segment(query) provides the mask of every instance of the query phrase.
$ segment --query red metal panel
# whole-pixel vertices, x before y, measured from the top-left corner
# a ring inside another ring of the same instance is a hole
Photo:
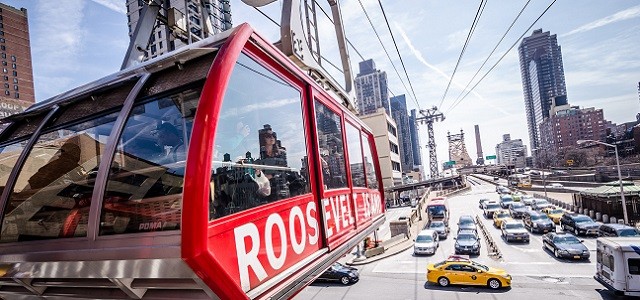
[[[222,299],[247,299],[246,295],[237,285],[229,284],[233,279],[225,266],[219,263],[207,249],[208,226],[209,216],[209,188],[213,147],[218,117],[229,79],[238,57],[249,38],[253,33],[253,29],[247,24],[241,24],[230,36],[220,50],[210,70],[202,92],[192,131],[192,139],[190,144],[186,169],[183,197],[182,234],[182,257],[202,280]]]
[[[309,256],[321,248],[319,213],[317,209],[317,204],[312,195],[308,195],[288,200],[284,200],[268,208],[259,211],[255,210],[241,218],[236,218],[221,225],[222,229],[216,230],[217,234],[209,238],[209,245],[219,261],[231,275],[234,283],[239,286],[246,292],[256,287]],[[212,227],[219,227],[218,223]]]

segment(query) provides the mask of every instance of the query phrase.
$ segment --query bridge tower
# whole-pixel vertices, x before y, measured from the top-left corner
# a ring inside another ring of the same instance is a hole
[[[439,112],[436,106],[435,106],[430,109],[424,110],[420,110],[421,117],[416,118],[416,123],[421,124],[427,124],[428,142],[427,146],[429,149],[429,154],[430,176],[431,178],[435,178],[439,176],[437,159],[435,137],[433,127],[433,123],[437,121],[443,121],[445,118],[443,114]]]
[[[449,153],[449,161],[455,161],[454,167],[459,168],[469,166],[471,166],[473,163],[466,149],[464,138],[464,134],[463,130],[460,130],[460,134],[455,134],[451,135],[448,131]]]

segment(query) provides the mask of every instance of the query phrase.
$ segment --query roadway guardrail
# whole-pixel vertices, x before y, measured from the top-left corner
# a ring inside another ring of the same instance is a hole
[[[489,256],[495,259],[499,259],[502,258],[502,254],[499,249],[497,245],[490,234],[487,230],[482,221],[478,215],[476,215],[476,222],[480,229],[484,237],[486,245],[487,245],[487,250],[489,254]]]

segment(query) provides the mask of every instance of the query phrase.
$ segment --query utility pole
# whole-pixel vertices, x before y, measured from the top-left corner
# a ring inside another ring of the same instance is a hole
[[[429,157],[430,173],[430,177],[434,178],[439,176],[438,167],[435,138],[433,128],[433,123],[437,121],[443,121],[445,118],[443,114],[439,112],[436,106],[435,106],[430,109],[424,110],[420,110],[421,117],[416,118],[416,123],[421,124],[427,124],[428,139]]]

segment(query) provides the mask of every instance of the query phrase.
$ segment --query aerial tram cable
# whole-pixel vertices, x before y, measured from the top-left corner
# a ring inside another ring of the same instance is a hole
[[[369,23],[375,34],[385,53],[402,84],[409,95],[410,96],[412,95],[410,94],[409,94],[409,90],[406,85],[398,71],[390,56],[379,35],[373,24],[373,23],[361,1],[362,0],[358,0],[359,3]],[[417,101],[414,97],[414,101],[416,101],[417,103]]]
[[[529,31],[555,3],[558,0],[554,0],[540,15],[522,34],[500,58],[480,79],[456,104],[447,110],[447,113],[451,111],[469,95],[482,81],[502,60]]]
[[[491,52],[487,57],[480,67],[476,72],[472,78],[462,90],[452,105],[452,107],[456,103],[457,103],[469,86],[477,76],[482,69],[491,57],[501,43],[512,28],[515,23],[519,18],[523,12],[530,2],[532,0],[528,0],[522,8],[519,13],[512,22],[501,38]]]
[[[467,37],[457,61],[452,74],[450,78],[440,103],[437,107],[442,107],[442,106],[454,77],[460,62],[465,52],[471,37],[473,34],[486,5],[487,1],[482,0],[479,6],[473,21]]]
[[[391,36],[392,40],[401,63],[410,88],[413,95],[414,100],[419,111],[420,110],[421,110],[418,100],[408,74],[403,60],[399,50],[395,39],[391,29],[384,9],[382,4],[380,0],[378,0],[379,5],[385,20],[386,24]]]

